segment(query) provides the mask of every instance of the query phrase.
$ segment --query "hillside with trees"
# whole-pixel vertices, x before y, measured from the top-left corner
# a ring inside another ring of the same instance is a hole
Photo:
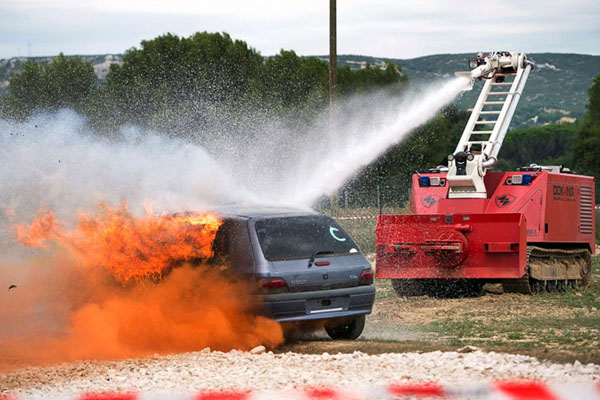
[[[104,80],[94,77],[92,63],[77,57],[68,58],[62,55],[52,60],[50,64],[39,63],[34,60],[25,63],[19,71],[11,75],[7,92],[1,99],[3,117],[24,118],[35,112],[54,111],[58,108],[73,108],[94,122],[95,127],[111,127],[127,123],[174,132],[182,129],[181,122],[202,124],[210,110],[216,107],[233,108],[242,106],[282,113],[301,110],[310,114],[324,109],[328,103],[328,65],[315,57],[300,57],[293,51],[282,50],[279,54],[265,59],[244,41],[232,39],[228,34],[200,32],[188,37],[166,34],[151,40],[142,41],[140,47],[126,51],[120,63],[113,63]],[[340,67],[338,89],[341,95],[375,91],[384,88],[400,93],[408,84],[408,80],[397,65],[388,64],[354,71],[348,67]]]
[[[512,128],[522,128],[530,126],[569,121],[581,118],[586,111],[587,97],[587,89],[600,69],[600,56],[577,54],[545,53],[531,53],[527,55],[536,65],[535,73],[531,75],[522,100],[513,120]],[[359,55],[338,55],[338,67],[347,67],[350,71],[384,66],[388,63],[402,66],[402,74],[406,75],[414,87],[424,87],[432,82],[453,77],[454,71],[467,70],[467,60],[473,57],[474,53],[440,54],[407,59],[382,58]],[[9,78],[12,74],[19,72],[25,63],[31,61],[41,64],[50,64],[54,57],[18,57],[0,60],[0,95],[8,90]],[[122,64],[123,54],[107,54],[103,55],[80,55],[82,60],[93,64],[96,74],[100,80],[106,79],[111,64]],[[475,91],[467,92],[457,98],[454,104],[461,110],[468,110],[475,102],[479,87],[476,83]],[[327,63],[327,56],[310,57]],[[262,55],[263,59],[267,60],[275,57]]]
[[[571,118],[579,119],[586,111],[586,105],[588,100],[587,89],[592,85],[594,77],[600,72],[600,56],[577,54],[545,53],[529,53],[528,58],[536,64],[534,72],[530,76],[521,101],[512,122],[513,128],[521,128],[534,125],[541,125]],[[472,59],[475,53],[464,53],[462,54],[441,54],[408,59],[379,58],[362,56],[344,55],[337,57],[341,65],[355,65],[359,61],[373,64],[385,62],[397,63],[403,66],[403,71],[410,78],[412,85],[425,86],[436,80],[452,77],[456,71],[468,70],[468,59]],[[475,89],[458,97],[455,104],[459,109],[469,109],[475,104],[482,82],[476,82]]]

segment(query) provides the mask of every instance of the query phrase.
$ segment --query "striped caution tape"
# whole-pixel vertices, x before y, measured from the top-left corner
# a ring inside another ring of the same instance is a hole
[[[377,215],[370,215],[368,216],[350,216],[338,217],[334,217],[334,219],[339,220],[354,220],[369,219],[373,219],[377,218]]]
[[[467,399],[512,400],[565,400],[569,399],[592,400],[600,400],[600,382],[589,384],[550,384],[532,381],[523,381],[519,382],[501,382],[455,386],[430,383],[424,384],[399,384],[366,386],[354,388],[320,387],[311,387],[296,389],[272,390],[257,390],[207,391],[189,394],[163,393],[90,393],[68,398],[80,400],[156,400],[160,399],[191,400],[269,400],[279,399],[302,400],[330,400],[389,399],[402,399],[406,398],[415,399]],[[0,400],[19,400],[26,397],[0,396]]]

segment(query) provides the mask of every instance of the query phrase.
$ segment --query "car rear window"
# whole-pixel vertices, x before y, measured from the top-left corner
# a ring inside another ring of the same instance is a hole
[[[255,229],[265,258],[270,261],[292,259],[309,258],[317,252],[330,252],[336,255],[358,253],[358,247],[345,231],[330,217],[316,215],[310,216],[284,217],[271,218],[258,220],[255,224]]]

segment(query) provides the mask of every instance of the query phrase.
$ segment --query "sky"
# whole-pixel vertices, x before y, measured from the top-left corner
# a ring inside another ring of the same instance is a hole
[[[140,40],[149,39],[168,32],[187,37],[196,31],[227,32],[233,37],[245,41],[264,55],[273,55],[282,49],[292,49],[302,55],[328,55],[329,0],[90,0],[0,0],[0,58],[55,55],[61,52],[68,54],[89,54],[122,53],[130,47],[139,47]],[[411,58],[431,54],[472,52],[492,50],[600,54],[600,0],[500,0],[426,0],[338,0],[338,54],[355,54],[394,58]]]

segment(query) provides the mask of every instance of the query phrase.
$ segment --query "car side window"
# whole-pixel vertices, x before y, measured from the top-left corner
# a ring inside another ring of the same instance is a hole
[[[230,249],[229,240],[231,228],[231,221],[225,220],[218,230],[214,239],[212,248],[213,252],[212,257],[207,260],[207,264],[220,269],[225,270],[229,269],[230,263]]]
[[[225,219],[223,223],[217,232],[213,245],[213,255],[206,263],[223,271],[229,271],[245,274],[254,274],[254,259],[249,234],[248,235],[247,223],[245,220]]]

